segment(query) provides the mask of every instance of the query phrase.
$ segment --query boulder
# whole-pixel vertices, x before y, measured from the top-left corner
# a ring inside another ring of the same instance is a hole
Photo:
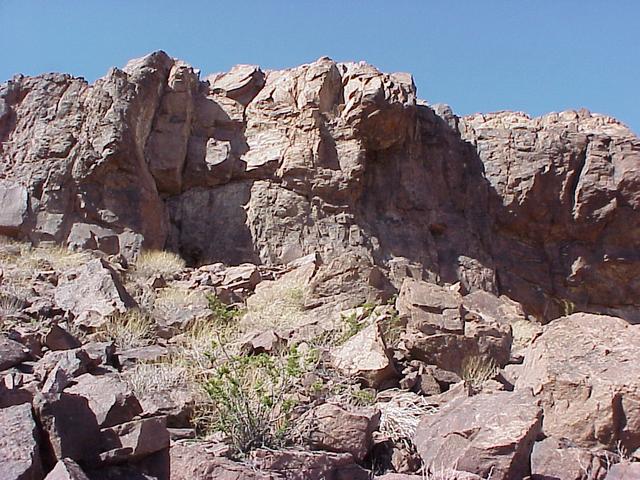
[[[77,463],[70,459],[66,458],[58,461],[54,467],[45,478],[45,480],[89,480],[89,478]]]
[[[443,406],[437,413],[424,417],[418,426],[413,440],[418,452],[422,458],[426,469],[435,473],[444,466],[451,466],[455,465],[457,469],[497,480],[518,480],[529,474],[529,458],[536,438],[540,431],[542,412],[531,395],[520,392],[498,392],[491,394],[479,394],[471,397],[454,399]]]
[[[259,449],[251,452],[250,457],[253,464],[260,470],[272,472],[279,477],[291,480],[366,480],[370,479],[370,473],[357,465],[351,455],[346,453],[312,452],[297,450],[274,450]]]
[[[394,379],[398,375],[395,368],[381,332],[380,325],[373,323],[349,339],[342,345],[331,351],[331,361],[335,368],[346,375],[360,379],[367,385],[372,387],[377,388]]]
[[[55,460],[68,458],[81,463],[91,463],[97,461],[100,448],[100,433],[95,415],[89,406],[88,401],[83,397],[65,393],[37,394],[34,400],[35,411],[43,432],[43,439],[47,444]]]
[[[28,215],[29,203],[28,191],[24,186],[4,180],[0,180],[0,203],[3,207],[0,211],[0,235],[11,236],[17,236],[26,220]]]
[[[611,466],[604,480],[632,480],[640,478],[640,463],[622,463]]]
[[[0,477],[4,480],[41,480],[44,476],[41,462],[38,430],[32,414],[32,409],[29,403],[22,404],[0,409],[0,459]]]
[[[309,431],[307,440],[312,448],[340,453],[350,453],[357,462],[362,462],[369,452],[373,444],[372,434],[378,427],[380,416],[379,412],[373,411],[351,412],[331,403],[325,403],[309,411],[300,422],[304,431]]]
[[[104,318],[114,313],[124,313],[130,307],[134,306],[134,302],[125,290],[113,268],[104,259],[94,259],[75,271],[62,277],[58,286],[55,291],[55,300],[58,306],[76,316],[78,322],[87,326],[96,326],[96,322],[100,325]]]
[[[258,471],[250,466],[245,464],[235,462],[215,454],[206,443],[196,442],[198,443],[175,443],[170,449],[171,471],[171,480],[208,480],[212,479],[227,480],[276,480],[276,476],[264,471]]]
[[[543,429],[546,435],[567,438],[584,448],[616,448],[618,442],[627,451],[633,451],[640,447],[640,367],[635,360],[640,349],[640,325],[629,325],[626,321],[614,317],[582,313],[577,313],[557,320],[546,326],[543,334],[536,339],[527,351],[524,364],[516,382],[516,389],[532,390],[544,409]]]
[[[88,402],[89,406],[95,415],[98,425],[102,428],[109,427],[129,421],[142,412],[142,408],[136,397],[126,385],[113,375],[105,375],[95,376],[88,373],[76,378],[73,386],[66,388],[65,392],[85,398]]]
[[[100,434],[103,453],[102,458],[108,462],[119,462],[125,460],[135,460],[165,449],[169,447],[170,440],[165,417],[153,417],[133,421],[102,429]]]
[[[51,350],[66,350],[81,347],[81,343],[72,335],[68,331],[57,325],[52,325],[42,339],[43,344],[47,346]]]
[[[464,321],[461,314],[462,297],[457,291],[437,285],[405,277],[396,302],[396,308],[399,314],[408,318],[407,327],[428,334],[439,332],[464,333]]]

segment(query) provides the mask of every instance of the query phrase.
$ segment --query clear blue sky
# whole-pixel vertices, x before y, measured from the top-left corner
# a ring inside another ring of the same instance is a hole
[[[123,66],[127,60],[160,48],[202,70],[203,74],[225,70],[238,63],[255,63],[267,68],[282,68],[306,63],[326,54],[336,60],[365,60],[385,71],[408,71],[414,75],[420,97],[430,102],[447,102],[460,114],[508,109],[526,111],[534,115],[580,107],[616,116],[640,134],[640,0],[386,0],[193,1],[135,0],[0,0],[0,81],[4,81],[16,73],[36,74],[48,71],[64,71],[93,80],[105,74],[109,66]]]

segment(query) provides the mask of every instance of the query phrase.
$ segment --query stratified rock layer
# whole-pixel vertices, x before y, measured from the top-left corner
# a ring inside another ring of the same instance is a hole
[[[15,78],[0,87],[0,234],[136,256],[141,247],[174,249],[195,265],[212,262],[281,264],[315,252],[326,262],[348,252],[379,267],[397,289],[406,275],[439,283],[460,281],[464,290],[481,289],[508,295],[539,316],[555,317],[577,308],[635,319],[640,288],[637,272],[640,267],[640,140],[616,120],[584,111],[553,114],[534,119],[519,113],[501,113],[458,118],[446,107],[431,108],[417,100],[412,78],[406,74],[385,74],[364,63],[337,63],[327,58],[289,70],[262,72],[258,67],[243,65],[201,81],[195,69],[158,51],[110,72],[94,84],[62,74]]]

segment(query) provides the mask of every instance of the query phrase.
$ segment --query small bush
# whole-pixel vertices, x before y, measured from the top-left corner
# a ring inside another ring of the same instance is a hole
[[[122,379],[127,383],[134,393],[139,397],[155,392],[169,391],[179,389],[188,389],[188,372],[186,366],[177,364],[170,362],[164,363],[141,363],[126,371],[126,375],[122,375]]]
[[[143,251],[138,257],[135,263],[135,271],[137,275],[146,278],[150,278],[156,275],[160,275],[167,279],[173,278],[177,274],[185,268],[185,262],[181,257],[174,253],[165,251],[150,250],[148,251]]]
[[[230,356],[213,370],[203,386],[210,400],[212,428],[225,434],[236,455],[240,456],[258,447],[277,448],[287,443],[291,417],[295,404],[290,395],[298,381],[301,374],[298,354],[294,350],[283,356],[275,357],[264,354],[252,356]]]
[[[306,301],[309,294],[309,287],[299,278],[294,275],[286,275],[271,283],[263,282],[256,291],[247,301],[247,312],[242,322],[253,329],[261,329],[293,327],[299,324],[304,314]]]

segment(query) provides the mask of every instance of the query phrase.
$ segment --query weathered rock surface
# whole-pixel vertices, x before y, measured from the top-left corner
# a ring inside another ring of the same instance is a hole
[[[640,377],[639,366],[635,360],[640,347],[640,326],[630,325],[622,319],[601,315],[577,313],[556,320],[547,326],[543,334],[535,340],[527,352],[524,365],[516,383],[516,389],[532,389],[534,395],[540,399],[544,412],[543,429],[546,435],[568,438],[580,446],[588,448],[593,447],[615,448],[618,442],[630,453],[640,446]]]
[[[0,371],[10,368],[18,364],[27,359],[29,355],[23,345],[0,334]]]
[[[380,331],[378,323],[373,323],[352,337],[332,352],[332,362],[336,369],[347,375],[361,379],[365,384],[378,387],[394,378],[397,374],[389,352]]]
[[[590,451],[576,446],[569,441],[548,437],[534,445],[531,457],[531,474],[533,480],[545,480],[556,478],[567,480],[598,480],[605,477],[607,470],[606,460],[594,454]]]
[[[378,427],[379,412],[350,412],[337,405],[326,403],[315,408],[306,415],[303,421],[308,432],[307,440],[313,448],[341,453],[350,453],[357,462],[362,462],[373,445],[372,433]]]
[[[457,469],[479,475],[485,479],[490,473],[492,479],[516,480],[522,478],[529,473],[529,457],[541,425],[541,410],[529,394],[509,392],[498,392],[491,394],[482,393],[472,397],[455,399],[448,403],[436,413],[425,417],[419,424],[414,437],[414,443],[427,469],[435,472],[445,467],[455,465]]]
[[[555,317],[573,306],[636,318],[640,284],[634,277],[640,262],[636,247],[640,238],[640,140],[615,119],[583,111],[551,114],[538,118],[507,112],[458,118],[444,106],[429,107],[416,99],[415,85],[408,74],[385,74],[364,63],[337,63],[327,58],[289,70],[264,72],[254,66],[244,66],[200,80],[195,69],[158,51],[114,70],[92,85],[67,75],[17,76],[0,87],[0,212],[0,233],[123,254],[131,259],[142,248],[172,247],[192,263],[285,263],[316,251],[328,260],[347,252],[365,254],[400,287],[404,276],[462,285],[464,290],[483,289],[508,295],[539,316]]]
[[[102,428],[109,427],[129,421],[142,412],[142,408],[137,399],[126,385],[115,377],[107,375],[95,376],[87,373],[75,379],[75,384],[64,391],[68,393],[86,398],[91,409],[95,414],[98,425]]]
[[[43,478],[43,473],[38,440],[38,434],[36,424],[32,415],[31,404],[22,404],[0,409],[0,478],[8,480],[39,480]]]

